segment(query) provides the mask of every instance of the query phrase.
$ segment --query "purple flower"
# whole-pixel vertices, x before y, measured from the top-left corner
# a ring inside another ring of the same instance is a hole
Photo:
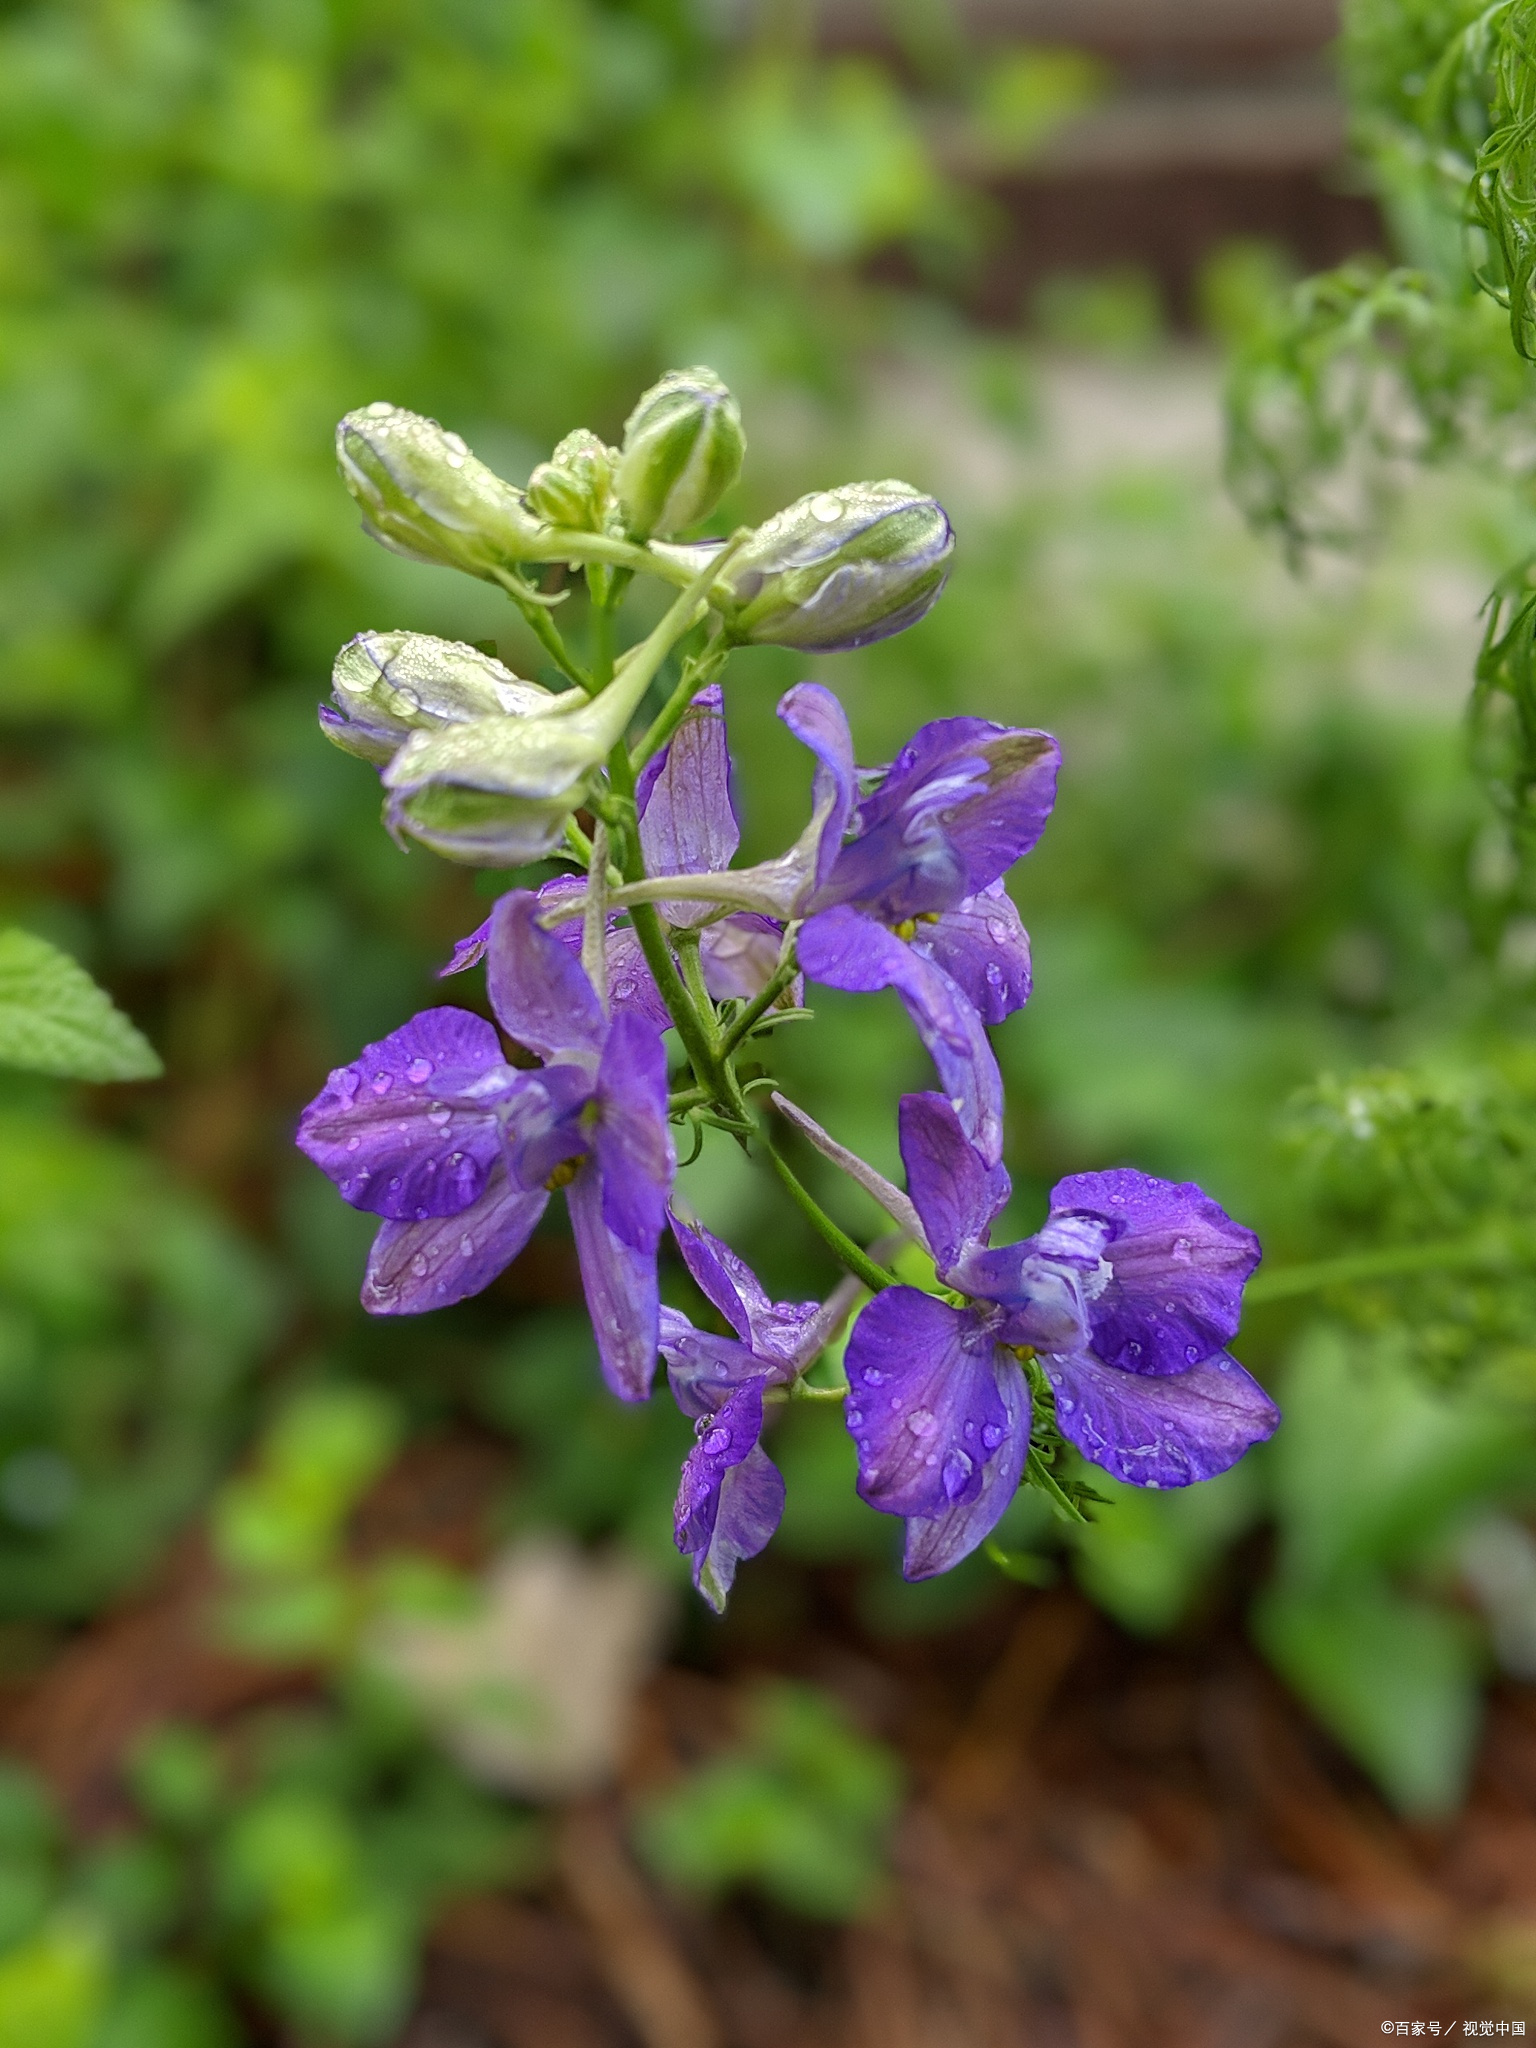
[[[372,1314],[416,1313],[462,1300],[486,1286],[525,1246],[554,1189],[564,1187],[604,1374],[615,1393],[633,1401],[647,1397],[658,1345],[657,1250],[674,1170],[664,1052],[656,1026],[633,1012],[608,1019],[577,959],[538,923],[539,900],[529,891],[504,895],[490,919],[488,987],[501,1028],[544,1061],[534,1070],[510,1067],[491,1024],[454,1007],[425,1011],[332,1076],[301,1117],[297,1142],[351,1204],[385,1219],[369,1257],[361,1298]]]
[[[785,695],[779,714],[818,754],[817,786],[836,790],[820,824],[814,863],[796,908],[807,918],[797,939],[800,964],[811,979],[851,991],[895,987],[912,1016],[971,1140],[991,1164],[1002,1157],[1002,1087],[982,1025],[1000,1023],[1027,1000],[1032,982],[1028,937],[1001,880],[1005,871],[1037,843],[1053,806],[1060,748],[1048,734],[972,718],[944,719],[922,727],[855,810],[851,743],[841,705],[821,686],[803,683]]]
[[[1057,1184],[1044,1229],[1019,1244],[993,1249],[989,1231],[1011,1194],[1007,1173],[979,1158],[951,1104],[937,1095],[911,1095],[901,1101],[901,1146],[911,1195],[942,1283],[969,1299],[962,1308],[904,1286],[884,1290],[864,1309],[849,1341],[847,1421],[859,1452],[859,1493],[870,1505],[907,1518],[906,1575],[918,1579],[952,1567],[988,1535],[1013,1496],[1027,1455],[1031,1407],[1018,1353],[1038,1352],[1054,1393],[1059,1430],[1088,1458],[1128,1483],[1154,1488],[1179,1487],[1222,1472],[1278,1425],[1278,1412],[1260,1385],[1224,1351],[1240,1320],[1242,1288],[1260,1257],[1257,1240],[1197,1188],[1122,1169],[1074,1176]]]
[[[728,869],[740,843],[740,828],[734,805],[721,686],[716,683],[699,692],[669,745],[650,760],[640,777],[636,791],[642,851],[648,876],[718,874]],[[755,997],[777,969],[783,926],[775,918],[747,910],[719,918],[714,904],[694,899],[660,904],[661,915],[677,930],[701,924],[700,959],[706,987],[715,1000]],[[615,1011],[634,1011],[664,1029],[671,1021],[632,927],[614,917],[605,936],[610,1000]],[[484,956],[490,920],[457,945],[443,975],[461,972]],[[584,877],[562,876],[544,884],[538,893],[543,911],[585,891]],[[572,917],[552,927],[558,939],[574,952],[580,952],[581,923]]]
[[[783,1477],[761,1447],[765,1394],[770,1387],[791,1382],[814,1361],[846,1317],[857,1289],[846,1282],[824,1303],[772,1303],[745,1261],[702,1226],[672,1217],[672,1229],[683,1259],[699,1288],[736,1333],[735,1340],[698,1330],[680,1311],[661,1308],[660,1342],[674,1396],[683,1412],[695,1420],[697,1440],[684,1465],[674,1514],[678,1549],[691,1558],[694,1583],[717,1612],[723,1611],[739,1560],[761,1552],[778,1526],[784,1502]]]

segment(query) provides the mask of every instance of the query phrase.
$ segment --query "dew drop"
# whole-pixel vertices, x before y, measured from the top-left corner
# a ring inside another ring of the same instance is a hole
[[[1160,1481],[1149,1479],[1143,1482],[1147,1490],[1160,1490]]]
[[[474,1239],[467,1233],[461,1237],[459,1244],[460,1254],[466,1258],[471,1257],[475,1251]]]
[[[391,402],[381,400],[370,403],[365,409],[368,416],[375,417],[386,417],[393,413],[395,408]]]
[[[452,469],[457,470],[463,467],[465,456],[453,453],[449,453],[445,458],[447,466]]]
[[[452,1113],[448,1108],[439,1105],[427,1112],[427,1121],[435,1127],[440,1128],[446,1127],[451,1121]]]
[[[951,1450],[944,1459],[942,1477],[945,1493],[949,1500],[954,1501],[964,1489],[974,1469],[973,1461],[967,1453],[957,1448]]]
[[[350,1153],[356,1153],[360,1148],[361,1144],[361,1140],[360,1136],[355,1135],[347,1141],[346,1149]]]
[[[981,1437],[984,1447],[989,1451],[996,1450],[1001,1443],[1005,1432],[1000,1425],[990,1423],[982,1427]]]
[[[1143,1346],[1138,1342],[1132,1341],[1127,1346],[1127,1352],[1130,1357],[1140,1357]]]
[[[425,1206],[418,1206],[416,1213],[416,1220],[421,1221],[428,1220],[430,1213],[429,1209]]]
[[[729,1431],[724,1428],[716,1427],[709,1430],[702,1439],[702,1448],[708,1455],[719,1455],[729,1448],[731,1439]]]
[[[809,509],[813,517],[821,523],[831,524],[841,518],[844,509],[842,500],[834,493],[821,493],[813,498]]]
[[[635,993],[636,985],[631,979],[623,979],[615,982],[611,990],[612,998],[615,1002],[623,1002],[629,1000]]]
[[[920,1439],[924,1438],[932,1434],[936,1425],[933,1413],[925,1408],[915,1408],[906,1416],[906,1426],[910,1433]]]
[[[1198,1363],[1200,1355],[1199,1346],[1191,1344],[1185,1350],[1186,1361],[1190,1364]]]
[[[1048,1375],[1053,1385],[1058,1387],[1062,1385],[1063,1381],[1063,1375],[1058,1371],[1051,1371]]]
[[[1190,1263],[1192,1258],[1192,1249],[1190,1241],[1186,1238],[1181,1237],[1176,1239],[1172,1248],[1172,1258],[1181,1263]]]
[[[977,1426],[972,1420],[968,1420],[964,1425],[964,1434],[968,1437],[975,1437]]]
[[[1218,1359],[1218,1370],[1222,1372],[1227,1372],[1231,1370],[1232,1360],[1228,1357],[1224,1355]]]
[[[860,1426],[864,1419],[862,1410],[850,1407],[845,1410],[845,1418],[848,1425],[852,1428]]]
[[[375,1095],[382,1097],[388,1093],[392,1085],[392,1076],[386,1072],[381,1071],[374,1076],[370,1085]]]
[[[444,434],[444,444],[452,452],[462,457],[468,453],[467,444],[462,437],[455,432],[449,431]]]
[[[388,1184],[389,1192],[394,1193],[398,1192],[401,1188],[403,1184],[402,1176],[393,1176]]]
[[[425,1255],[419,1253],[411,1260],[411,1271],[419,1277],[424,1276],[428,1270],[428,1261]]]
[[[862,1374],[863,1383],[867,1386],[877,1387],[884,1384],[887,1375],[878,1368],[867,1367]]]
[[[434,1070],[433,1062],[423,1056],[418,1056],[409,1063],[406,1071],[408,1080],[414,1084],[421,1084],[430,1077]]]
[[[449,1164],[453,1166],[458,1166],[462,1161],[464,1156],[462,1152],[456,1151],[450,1155]]]
[[[338,1070],[335,1083],[337,1092],[345,1103],[350,1103],[357,1095],[359,1084],[359,1076],[355,1068],[349,1068]]]
[[[1122,1193],[1112,1193],[1109,1198],[1111,1204],[1118,1206],[1123,1206],[1126,1198]]]
[[[1004,944],[1011,936],[1008,927],[998,920],[988,920],[986,927],[989,938],[996,944]]]
[[[1000,990],[1004,984],[1004,978],[1001,967],[994,961],[988,963],[985,970],[985,978],[988,986],[995,990]]]
[[[1070,1413],[1074,1410],[1075,1404],[1072,1398],[1064,1396],[1059,1401],[1058,1405],[1063,1412]]]
[[[1176,1302],[1168,1301],[1164,1303],[1165,1312],[1176,1315],[1178,1306]]]

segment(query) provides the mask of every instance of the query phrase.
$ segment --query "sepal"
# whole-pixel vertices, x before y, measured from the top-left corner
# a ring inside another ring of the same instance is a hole
[[[641,397],[627,421],[616,476],[616,493],[631,535],[636,539],[679,533],[708,516],[740,474],[746,442],[737,403],[716,373],[703,367],[668,373]]]

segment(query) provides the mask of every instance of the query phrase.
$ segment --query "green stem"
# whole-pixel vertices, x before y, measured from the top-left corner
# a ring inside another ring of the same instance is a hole
[[[713,1000],[709,993],[704,979],[700,954],[700,932],[696,927],[676,932],[674,943],[684,980],[698,1016],[716,1057],[722,1052]]]
[[[721,1050],[728,1057],[750,1034],[756,1025],[793,981],[798,970],[792,948],[789,957],[782,962],[760,992],[739,1015],[723,1036]]]
[[[1509,1256],[1508,1250],[1482,1237],[1386,1248],[1262,1273],[1246,1285],[1245,1302],[1255,1306],[1341,1285],[1394,1277],[1422,1270],[1504,1264]]]
[[[590,695],[592,691],[592,680],[575,661],[544,606],[531,602],[521,595],[517,587],[518,580],[509,572],[497,571],[497,578],[555,664],[566,677]]]
[[[878,1292],[893,1283],[890,1275],[874,1262],[864,1250],[828,1216],[802,1184],[779,1152],[767,1130],[759,1126],[760,1141],[782,1183],[797,1207],[842,1263],[873,1292]]]

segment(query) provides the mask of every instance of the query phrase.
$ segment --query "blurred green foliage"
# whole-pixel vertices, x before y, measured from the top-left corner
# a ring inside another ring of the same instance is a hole
[[[649,1865],[677,1885],[709,1895],[743,1883],[755,1886],[777,1903],[814,1917],[848,1918],[874,1903],[882,1880],[884,1844],[902,1797],[900,1766],[890,1752],[861,1735],[823,1694],[809,1687],[780,1683],[764,1687],[750,1703],[744,1732],[734,1748],[692,1771],[641,1808],[636,1819],[636,1839]]]

